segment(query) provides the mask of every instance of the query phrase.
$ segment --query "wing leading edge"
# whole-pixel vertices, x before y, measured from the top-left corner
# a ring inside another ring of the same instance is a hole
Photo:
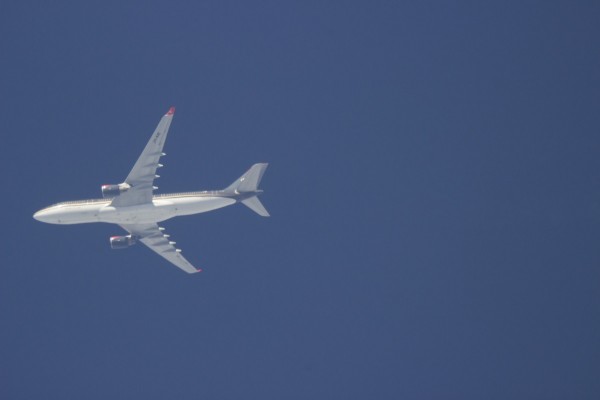
[[[152,202],[154,188],[153,184],[156,177],[156,169],[162,166],[159,162],[160,157],[164,155],[162,151],[167,137],[168,131],[174,115],[175,108],[171,107],[167,113],[163,116],[143,151],[125,180],[125,183],[129,184],[131,188],[113,199],[111,205],[116,206],[130,206],[148,203]]]
[[[168,235],[163,234],[163,228],[161,228],[155,223],[150,224],[137,224],[119,225],[124,229],[136,237],[149,248],[179,268],[188,273],[194,273],[201,272],[201,269],[197,269],[180,254],[181,250],[174,247],[175,243],[168,240]]]

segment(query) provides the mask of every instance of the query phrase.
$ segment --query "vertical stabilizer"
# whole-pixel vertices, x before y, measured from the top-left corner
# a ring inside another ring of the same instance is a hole
[[[228,187],[224,190],[227,192],[241,193],[258,191],[257,190],[263,175],[265,171],[268,166],[268,163],[256,163],[245,173],[238,179]]]

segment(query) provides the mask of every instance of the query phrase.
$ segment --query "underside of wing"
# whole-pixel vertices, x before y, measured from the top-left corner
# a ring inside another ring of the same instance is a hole
[[[154,224],[135,224],[121,225],[121,227],[127,231],[152,250],[179,268],[188,273],[192,273],[201,272],[201,269],[197,269],[183,257],[180,249],[175,248],[174,243],[167,238],[170,236],[163,233],[163,228],[160,228],[157,224],[153,223]]]
[[[113,199],[111,205],[116,206],[130,206],[148,203],[152,202],[154,186],[153,186],[157,168],[162,166],[159,162],[160,157],[165,154],[162,152],[166,140],[169,128],[172,121],[175,109],[172,106],[169,111],[163,116],[143,151],[127,177],[124,181],[131,187],[129,189]]]

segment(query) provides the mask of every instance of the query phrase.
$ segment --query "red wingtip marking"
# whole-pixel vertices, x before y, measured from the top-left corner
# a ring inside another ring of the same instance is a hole
[[[202,269],[197,269],[197,272],[202,272]]]
[[[166,115],[174,115],[175,111],[175,107],[171,107],[167,113]]]

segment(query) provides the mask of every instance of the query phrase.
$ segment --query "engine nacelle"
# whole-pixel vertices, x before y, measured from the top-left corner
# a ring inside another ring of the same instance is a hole
[[[118,184],[102,185],[101,188],[102,194],[104,198],[115,197],[126,191],[131,187],[129,184],[125,183],[122,183]]]
[[[129,247],[133,245],[137,242],[137,238],[135,236],[131,235],[126,235],[128,236],[116,236],[110,237],[110,244],[112,249],[124,249]]]

